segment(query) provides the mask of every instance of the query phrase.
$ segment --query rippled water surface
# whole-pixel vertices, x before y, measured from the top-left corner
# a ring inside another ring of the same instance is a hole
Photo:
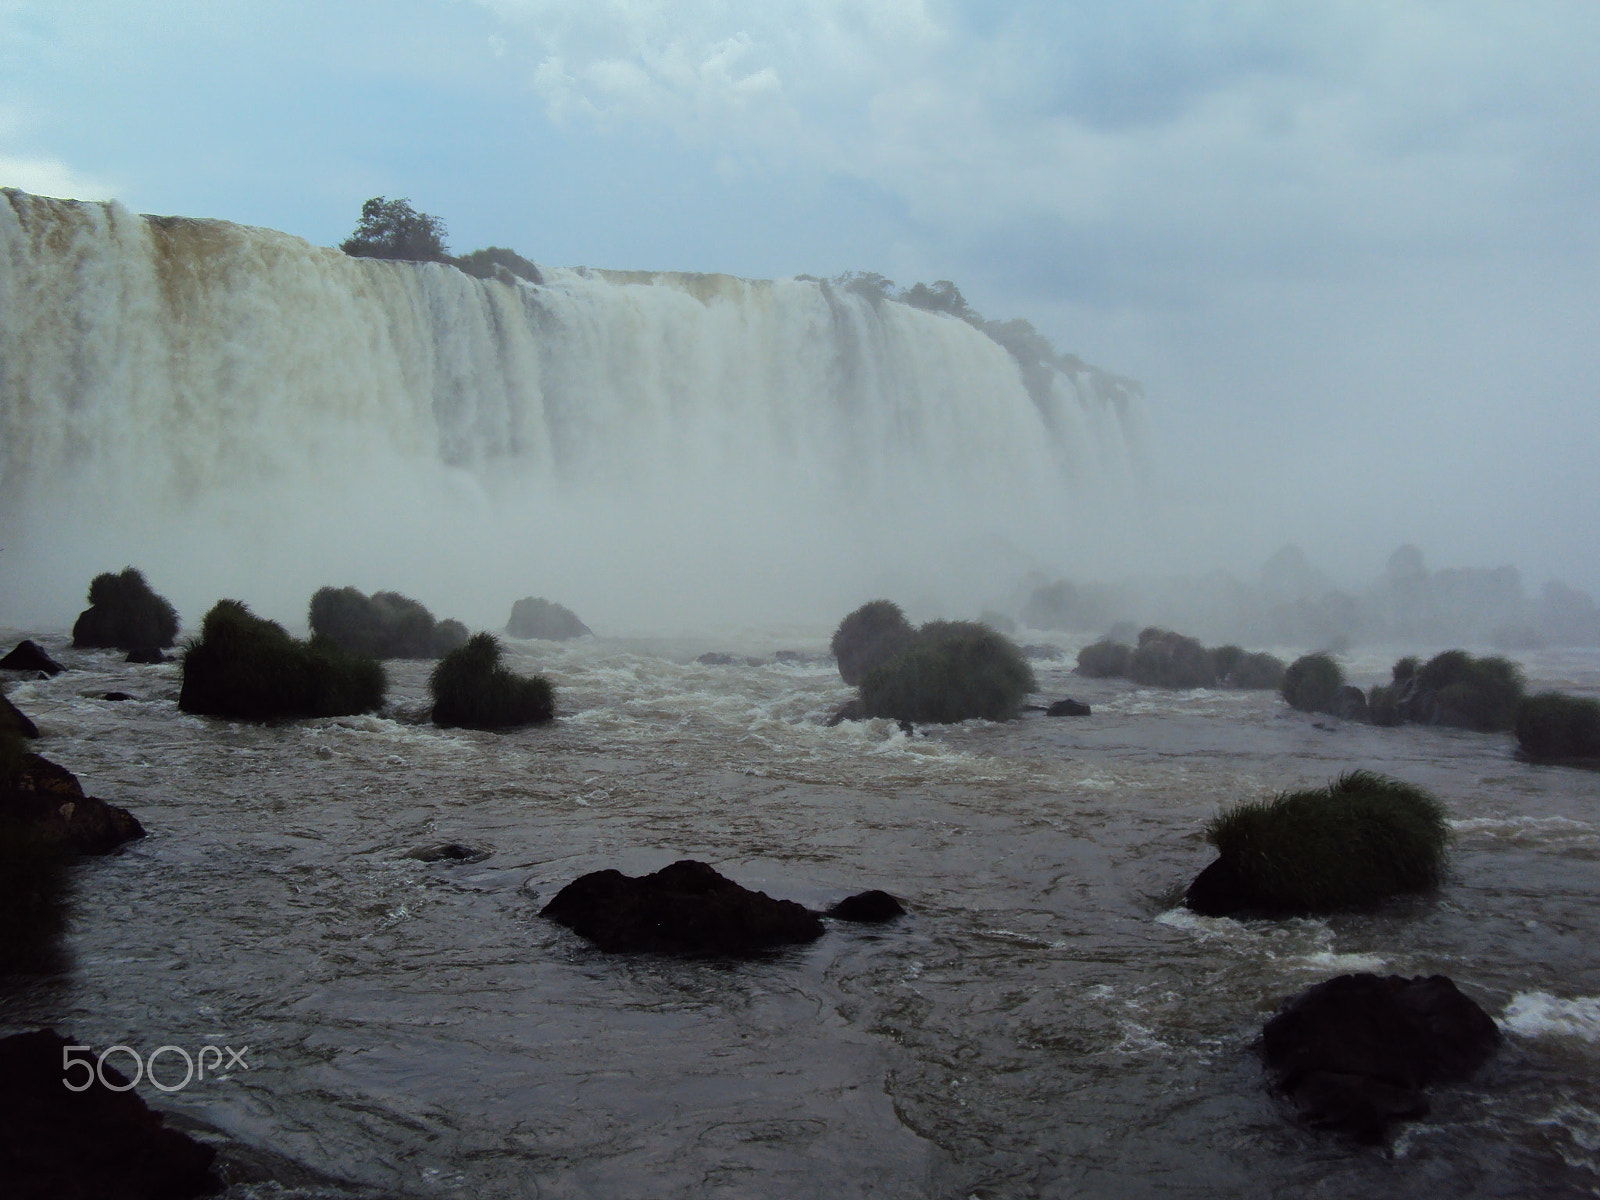
[[[80,869],[71,974],[0,995],[6,1028],[49,1023],[96,1047],[249,1046],[248,1068],[147,1099],[221,1137],[243,1196],[571,1197],[1112,1196],[1576,1196],[1600,1193],[1600,775],[1517,763],[1508,737],[1412,728],[1386,731],[1291,713],[1273,694],[1157,691],[1072,676],[1065,662],[1040,665],[1041,701],[1069,694],[1092,703],[1094,716],[901,732],[887,721],[823,727],[848,692],[830,663],[713,667],[691,661],[700,650],[820,652],[825,636],[790,632],[705,642],[510,643],[515,665],[555,681],[562,715],[553,726],[496,736],[424,725],[426,664],[391,663],[391,705],[383,715],[256,727],[179,715],[177,666],[140,667],[43,639],[74,671],[9,692],[45,733],[39,751],[77,772],[88,791],[134,810],[150,836]],[[1451,879],[1439,893],[1366,914],[1280,922],[1203,920],[1174,907],[1175,895],[1210,858],[1199,830],[1221,804],[1328,779],[1361,766],[1430,787],[1448,804],[1456,831]],[[1356,1147],[1295,1128],[1266,1092],[1250,1041],[1287,994],[1346,970],[1447,974],[1501,1021],[1508,1040],[1471,1085],[1435,1090],[1433,1112],[1385,1149]],[[649,871],[680,857],[702,858],[743,884],[818,907],[871,886],[902,896],[911,916],[881,929],[833,924],[819,943],[746,964],[603,955],[536,914],[562,884],[593,868]],[[1600,655],[1564,651],[1524,658],[1532,683],[1600,695]],[[482,861],[421,863],[412,852],[445,841],[487,851]],[[1395,655],[1372,652],[1346,664],[1355,683],[1375,683]]]

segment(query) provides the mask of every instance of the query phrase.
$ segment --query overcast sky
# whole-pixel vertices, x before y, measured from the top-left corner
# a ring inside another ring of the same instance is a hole
[[[1063,349],[1146,383],[1153,489],[1171,506],[1170,551],[1249,573],[1281,542],[1296,541],[1344,582],[1365,582],[1402,540],[1421,544],[1432,566],[1518,564],[1533,590],[1552,574],[1600,591],[1600,5],[1593,0],[1482,3],[944,2],[937,0],[220,0],[0,0],[0,184],[77,198],[115,198],[137,211],[229,218],[335,244],[350,233],[367,196],[402,196],[446,221],[454,251],[498,243],[545,264],[716,271],[759,277],[869,269],[902,282],[952,278],[988,317],[1028,317]]]

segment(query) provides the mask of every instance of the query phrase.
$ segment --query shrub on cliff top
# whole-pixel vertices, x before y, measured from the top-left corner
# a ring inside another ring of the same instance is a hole
[[[1280,690],[1284,699],[1296,710],[1311,712],[1332,712],[1337,697],[1344,684],[1343,671],[1332,656],[1323,651],[1298,658],[1285,670]]]
[[[350,653],[323,638],[307,643],[293,638],[277,623],[254,616],[242,602],[222,599],[205,615],[200,637],[190,644],[183,655],[179,706],[183,711],[226,717],[261,720],[279,717],[336,716],[370,711],[381,706],[387,679],[380,662]]]
[[[140,571],[130,566],[119,573],[102,573],[93,579],[88,592],[89,608],[80,614],[73,628],[73,646],[83,648],[116,648],[128,651],[149,647],[166,648],[174,644],[179,626],[176,610],[169,602],[151,589]]]
[[[1443,876],[1448,828],[1444,806],[1425,790],[1366,770],[1342,774],[1334,783],[1323,788],[1284,793],[1268,801],[1245,803],[1218,815],[1206,826],[1206,836],[1264,909],[1322,912],[1370,905],[1388,896],[1435,887]]]
[[[1024,699],[1037,688],[1033,671],[1017,646],[1003,635],[980,623],[937,621],[926,623],[896,653],[867,670],[859,686],[864,715],[920,723],[952,723],[975,718],[1000,721],[1017,717]]]
[[[898,605],[888,600],[874,600],[859,607],[843,619],[831,639],[831,650],[836,659],[841,677],[846,684],[859,685],[871,667],[893,656],[913,639],[915,632]]]
[[[501,664],[502,646],[492,634],[480,631],[460,647],[445,655],[430,674],[429,685],[434,701],[432,720],[437,726],[497,729],[548,721],[554,716],[553,688],[544,677],[518,677]]]

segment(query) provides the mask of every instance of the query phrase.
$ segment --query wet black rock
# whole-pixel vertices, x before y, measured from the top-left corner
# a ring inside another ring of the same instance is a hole
[[[85,794],[77,778],[68,770],[36,754],[26,754],[17,772],[0,785],[0,817],[43,845],[58,847],[70,853],[93,855],[107,853],[126,842],[146,835],[140,823],[126,810]]]
[[[220,1192],[221,1182],[212,1170],[216,1150],[163,1125],[163,1118],[132,1091],[132,1084],[109,1059],[96,1069],[95,1060],[82,1050],[72,1060],[75,1069],[64,1069],[64,1057],[74,1043],[47,1028],[0,1039],[0,1174],[6,1196],[15,1200],[180,1200]]]
[[[905,914],[905,909],[895,897],[879,889],[873,889],[847,897],[826,910],[825,915],[840,920],[858,923],[884,923]]]
[[[17,644],[10,652],[0,659],[0,669],[15,671],[40,672],[52,676],[64,670],[63,666],[55,661],[35,642],[25,639]]]
[[[1365,1142],[1381,1142],[1393,1122],[1425,1115],[1430,1109],[1423,1089],[1433,1082],[1465,1078],[1488,1058],[1501,1038],[1494,1020],[1443,975],[1411,978],[1358,974],[1339,976],[1312,987],[1285,1002],[1280,1012],[1264,1025],[1260,1047],[1275,1088],[1287,1097],[1300,1119],[1313,1128],[1341,1132]]]
[[[39,730],[32,720],[19,710],[4,696],[0,696],[0,731],[8,730],[30,739],[39,737]]]
[[[152,646],[145,646],[132,649],[127,654],[124,661],[132,664],[153,665],[173,661],[172,657],[166,654],[159,648]]]
[[[1088,716],[1092,714],[1091,706],[1070,698],[1064,698],[1049,705],[1045,711],[1047,716],[1056,717],[1070,716],[1075,717]]]
[[[109,702],[121,702],[135,699],[135,697],[128,693],[120,691],[112,691],[101,694],[100,698]]]
[[[796,902],[776,899],[738,885],[702,862],[681,860],[650,875],[632,878],[612,869],[592,872],[566,885],[540,914],[568,928],[609,952],[651,952],[692,955],[747,956],[787,944],[811,942],[825,931],[818,917]]]
[[[474,848],[460,843],[450,842],[417,847],[410,852],[408,857],[424,863],[451,862],[476,863],[489,857],[490,851]]]

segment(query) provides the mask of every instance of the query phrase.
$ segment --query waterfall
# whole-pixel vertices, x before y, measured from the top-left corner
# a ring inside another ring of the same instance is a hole
[[[966,322],[825,282],[550,269],[543,285],[475,279],[448,265],[356,259],[279,232],[210,220],[136,216],[117,205],[54,200],[5,190],[0,215],[0,618],[69,622],[91,574],[134,562],[194,620],[219,595],[233,595],[294,623],[321,583],[399,588],[484,625],[500,625],[513,598],[544,593],[623,627],[800,618],[816,604],[852,603],[895,583],[940,594],[961,571],[951,549],[1001,537],[1023,557],[1067,553],[1083,513],[1127,490],[1137,389],[1089,367],[1023,374],[1007,349]]]

